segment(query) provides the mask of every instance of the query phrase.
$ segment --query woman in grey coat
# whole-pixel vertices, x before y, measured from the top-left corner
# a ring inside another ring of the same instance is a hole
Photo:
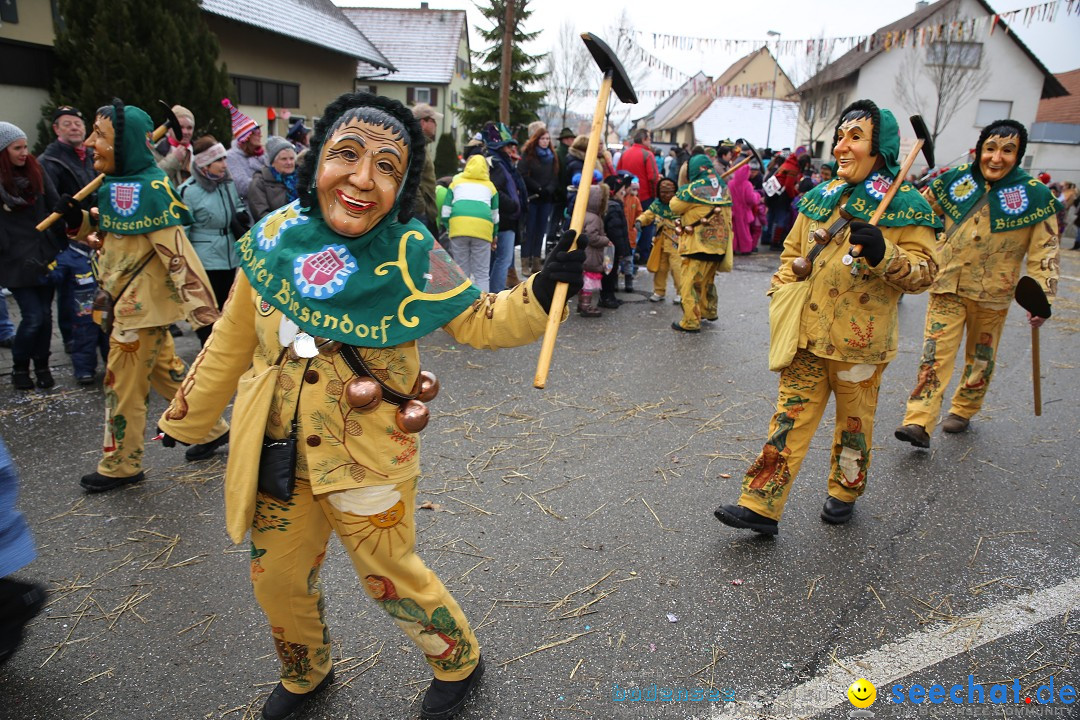
[[[253,177],[248,190],[247,201],[256,222],[274,210],[298,198],[296,166],[296,154],[290,142],[277,136],[271,136],[266,145],[266,156],[269,166],[261,168]]]
[[[205,269],[219,308],[223,307],[239,265],[239,257],[234,247],[235,242],[251,224],[250,217],[228,173],[225,148],[212,136],[202,136],[193,143],[192,176],[179,187],[180,198],[188,207],[194,223],[184,228]],[[204,344],[212,329],[211,325],[196,330],[197,335]]]

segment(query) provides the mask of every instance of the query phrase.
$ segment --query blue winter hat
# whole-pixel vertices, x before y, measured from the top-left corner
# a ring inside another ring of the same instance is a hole
[[[572,175],[571,185],[575,187],[579,186],[581,179],[581,173],[579,172]],[[602,182],[602,176],[598,170],[593,170],[593,183],[596,184]]]

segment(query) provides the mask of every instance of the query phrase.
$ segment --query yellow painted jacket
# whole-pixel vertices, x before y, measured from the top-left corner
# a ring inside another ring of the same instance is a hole
[[[230,535],[238,543],[250,525],[254,504],[254,479],[264,436],[277,439],[287,437],[295,415],[298,425],[297,476],[309,480],[315,494],[366,486],[396,483],[419,475],[419,435],[400,432],[395,425],[396,406],[384,401],[371,413],[356,412],[346,401],[345,386],[355,376],[339,353],[292,361],[286,353],[276,384],[259,384],[283,352],[278,333],[283,314],[256,294],[244,273],[239,273],[221,318],[159,424],[166,433],[183,442],[194,443],[204,438],[236,392],[226,482],[226,512]],[[487,293],[443,327],[458,342],[489,349],[521,346],[543,335],[548,315],[532,296],[532,279],[496,295]],[[389,348],[358,348],[362,358],[372,372],[395,391],[410,393],[421,367],[417,343],[413,341]],[[245,409],[261,404],[270,411],[257,418],[241,417]],[[228,506],[248,504],[242,512]],[[270,396],[252,397],[260,392]]]
[[[1022,273],[1021,266],[1025,256],[1027,273],[1038,282],[1051,302],[1056,294],[1059,270],[1059,238],[1051,220],[1004,232],[990,232],[990,208],[986,204],[946,239],[956,222],[945,216],[945,232],[939,236],[938,254],[940,267],[930,292],[941,294],[951,293],[980,303],[992,309],[1006,309],[1013,301],[1013,292]],[[930,202],[937,213],[942,214],[936,203]]]
[[[877,364],[889,362],[895,357],[898,337],[897,302],[902,293],[919,293],[929,288],[937,271],[934,229],[926,226],[882,227],[886,247],[884,258],[875,268],[860,260],[856,276],[841,260],[848,250],[850,229],[845,228],[817,255],[811,275],[804,282],[812,283],[802,311],[799,346],[820,357],[848,362]],[[781,285],[797,281],[790,266],[796,258],[807,256],[815,244],[812,233],[819,227],[828,227],[840,216],[837,208],[826,220],[817,223],[800,213],[786,239],[779,268],[772,278],[770,294]]]
[[[678,243],[680,255],[685,256],[700,253],[706,253],[718,256],[723,255],[723,259],[718,270],[722,272],[731,271],[733,266],[732,237],[732,221],[731,206],[718,206],[688,202],[675,197],[668,203],[671,210],[680,215],[683,226],[695,225],[691,233],[681,233]]]
[[[220,315],[214,295],[202,264],[181,227],[175,226],[143,234],[133,235],[104,234],[104,246],[99,250],[96,265],[99,285],[114,298],[114,333],[143,328],[165,326],[185,318],[196,328],[215,322]],[[125,290],[132,273],[152,254],[153,256]],[[85,220],[79,236],[84,236],[90,227]],[[123,290],[123,296],[116,297]]]
[[[655,223],[657,228],[656,233],[657,237],[661,239],[663,251],[668,251],[679,247],[678,243],[679,235],[677,228],[673,220],[659,216],[650,210],[646,210],[638,216],[637,222],[644,227]]]

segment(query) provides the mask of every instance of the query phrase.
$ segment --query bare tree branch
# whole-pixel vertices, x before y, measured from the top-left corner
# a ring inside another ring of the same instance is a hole
[[[949,33],[927,47],[925,52],[909,51],[895,79],[895,92],[907,112],[920,114],[929,121],[932,139],[936,141],[960,108],[966,105],[984,89],[990,78],[989,60],[984,56],[982,43],[959,40]]]
[[[591,61],[587,51],[572,22],[565,19],[559,28],[554,46],[547,56],[544,83],[544,88],[547,93],[547,105],[556,112],[559,119],[557,127],[565,127],[570,110],[587,86],[587,82],[590,77],[589,68]],[[555,114],[551,113],[545,120],[549,127],[554,127]]]

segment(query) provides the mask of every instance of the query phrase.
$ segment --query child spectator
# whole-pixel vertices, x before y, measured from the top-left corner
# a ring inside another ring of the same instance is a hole
[[[623,201],[623,205],[628,228],[630,254],[622,259],[621,273],[629,276],[628,285],[632,287],[632,278],[637,274],[637,267],[634,261],[634,251],[636,247],[639,228],[636,223],[643,210],[643,206],[639,196],[640,190],[640,183],[636,176],[629,175],[631,183]]]
[[[92,305],[98,286],[91,262],[91,248],[81,241],[72,240],[67,247],[56,257],[56,267],[48,274],[48,280],[62,290],[66,288],[73,301],[72,349],[71,358],[75,378],[79,385],[92,385],[96,379],[98,354],[104,363],[108,360],[109,340],[92,318]]]
[[[480,289],[485,292],[489,291],[489,266],[499,220],[499,192],[491,181],[486,157],[478,154],[469,158],[463,171],[455,176],[450,183],[441,207],[441,216],[448,227],[451,256]]]
[[[609,198],[608,188],[602,184],[594,184],[589,189],[589,197],[583,231],[588,240],[584,265],[584,285],[578,301],[578,313],[584,317],[600,317],[602,313],[595,304],[596,295],[601,289],[601,284],[606,270],[605,266],[604,249],[612,244],[606,235],[604,217],[608,210]],[[581,175],[575,175],[573,183],[577,186]]]

